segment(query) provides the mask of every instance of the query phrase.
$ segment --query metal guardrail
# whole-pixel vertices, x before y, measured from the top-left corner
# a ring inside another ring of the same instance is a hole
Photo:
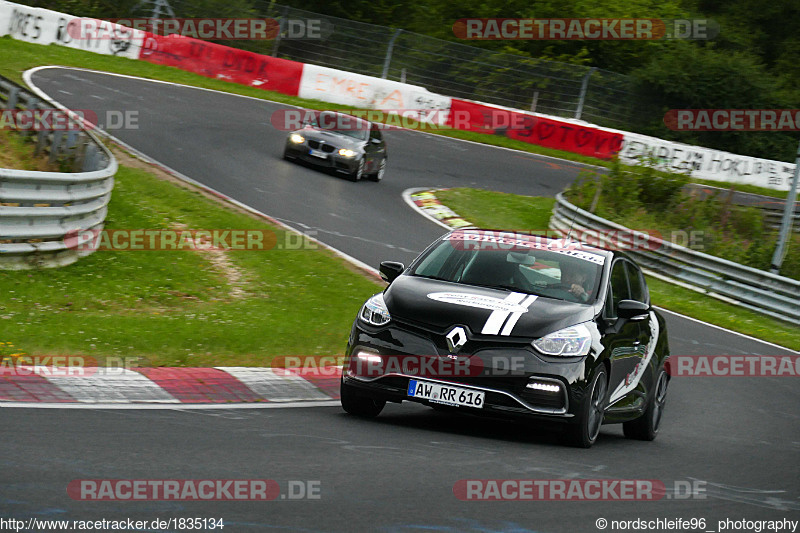
[[[566,234],[572,229],[578,239],[586,241],[588,237],[602,246],[622,248],[636,258],[641,266],[668,278],[691,286],[735,304],[784,321],[800,325],[800,281],[777,275],[699,252],[623,226],[597,216],[575,206],[566,200],[562,194],[558,194],[550,224],[550,228]]]
[[[689,183],[683,188],[691,194],[695,194],[702,199],[714,194],[723,202],[727,201],[739,206],[759,208],[763,213],[766,225],[773,229],[780,228],[784,210],[785,200],[768,196],[750,193],[736,192],[731,193],[729,190],[704,184]],[[793,218],[793,231],[800,234],[800,202],[795,207]]]
[[[73,231],[102,229],[118,166],[115,158],[96,137],[75,120],[69,119],[71,126],[58,130],[33,128],[19,132],[34,141],[36,156],[46,154],[49,163],[59,166],[64,172],[43,172],[0,168],[0,269],[13,270],[63,266],[74,262],[92,251],[79,249],[69,237]],[[0,76],[0,113],[53,109],[24,88]]]

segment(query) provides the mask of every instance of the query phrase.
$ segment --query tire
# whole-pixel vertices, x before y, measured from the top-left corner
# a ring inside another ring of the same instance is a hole
[[[583,448],[590,448],[597,440],[603,420],[608,391],[608,380],[607,373],[604,367],[600,366],[589,388],[576,417],[576,421],[565,428],[562,438],[565,443],[571,446]]]
[[[371,179],[376,182],[380,182],[382,180],[385,173],[386,165],[386,158],[382,158],[378,171],[371,175]]]
[[[356,182],[362,179],[364,175],[364,171],[366,166],[366,161],[363,157],[359,161],[357,168],[354,172],[349,175],[350,181]]]
[[[665,407],[668,383],[668,377],[666,372],[663,368],[659,371],[653,394],[651,397],[645,412],[642,416],[634,420],[623,423],[623,432],[626,438],[646,441],[650,441],[654,440],[658,433],[663,416],[663,412]]]
[[[345,384],[343,380],[340,385],[340,394],[342,407],[348,413],[352,415],[368,418],[373,418],[379,415],[384,407],[386,402],[372,399],[361,395],[350,386]]]

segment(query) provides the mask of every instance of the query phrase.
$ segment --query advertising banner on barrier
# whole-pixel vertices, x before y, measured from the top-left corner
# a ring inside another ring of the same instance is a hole
[[[791,163],[739,155],[713,149],[684,144],[624,131],[624,142],[619,154],[620,160],[627,164],[634,164],[648,160],[655,162],[658,168],[671,172],[688,173],[695,178],[755,185],[785,191],[789,190],[794,171],[795,165]]]
[[[188,37],[176,35],[163,36],[147,33],[139,59],[153,63],[171,66],[213,78],[296,96],[301,78],[303,67],[302,63],[254,53]]]
[[[15,39],[43,45],[54,44],[106,55],[115,55],[132,59],[138,59],[144,36],[144,32],[109,22],[82,18],[49,10],[0,1],[0,36],[9,35]],[[92,31],[81,31],[80,24],[91,21]]]
[[[298,96],[338,104],[348,105],[364,109],[376,109],[387,111],[399,110],[442,111],[436,114],[446,121],[446,112],[450,107],[450,98],[429,91],[422,87],[315,65],[306,64],[303,70]]]
[[[510,138],[542,146],[605,159],[611,159],[616,155],[622,145],[623,137],[621,133],[606,130],[592,126],[569,122],[453,98],[451,108],[449,125],[471,131],[491,134],[504,135]]]

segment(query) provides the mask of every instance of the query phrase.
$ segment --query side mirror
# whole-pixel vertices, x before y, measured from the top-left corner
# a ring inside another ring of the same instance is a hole
[[[626,299],[619,302],[617,306],[617,316],[626,319],[642,319],[650,312],[650,306],[642,302]]]
[[[395,262],[391,261],[385,261],[380,263],[379,271],[382,279],[388,283],[390,283],[396,279],[405,269],[404,263]]]
[[[377,138],[371,137],[369,141],[372,144],[380,145],[382,142],[381,140]]]

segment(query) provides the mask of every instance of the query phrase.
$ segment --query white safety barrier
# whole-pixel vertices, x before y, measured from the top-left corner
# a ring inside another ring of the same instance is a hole
[[[363,109],[373,109],[387,111],[409,111],[403,115],[415,118],[413,112],[440,111],[437,115],[438,124],[445,124],[451,104],[451,98],[433,93],[422,87],[374,77],[308,64],[304,64],[298,97],[352,106]]]
[[[45,45],[54,44],[106,55],[115,55],[138,60],[144,38],[144,32],[109,22],[81,18],[45,9],[26,6],[0,0],[0,36],[9,35],[15,39]]]

